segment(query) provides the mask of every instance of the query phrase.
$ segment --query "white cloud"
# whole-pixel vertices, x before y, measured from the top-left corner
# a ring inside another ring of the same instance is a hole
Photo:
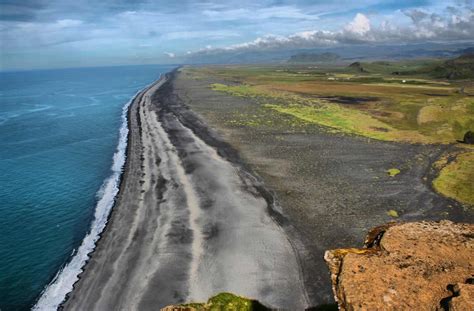
[[[83,23],[81,20],[65,19],[61,19],[63,20],[58,20],[57,19],[56,24],[59,28],[63,28],[76,27],[82,24]]]
[[[192,54],[203,54],[222,53],[243,50],[267,50],[283,48],[307,48],[339,44],[364,43],[411,43],[429,41],[439,41],[450,42],[467,40],[474,41],[474,9],[470,6],[448,7],[437,14],[423,11],[416,9],[402,12],[400,17],[409,17],[409,24],[397,23],[397,20],[383,20],[376,25],[365,15],[358,12],[353,19],[339,30],[328,31],[320,30],[310,30],[296,33],[286,36],[268,34],[251,41],[219,48],[208,48],[198,51]]]
[[[359,13],[358,12],[353,21],[348,24],[345,28],[346,31],[354,33],[359,35],[363,35],[370,31],[371,30],[371,26],[370,21],[364,14]]]
[[[218,39],[234,37],[238,37],[240,35],[234,31],[226,30],[199,30],[197,31],[176,31],[165,33],[161,36],[162,39],[169,40],[178,40],[195,38],[208,39]]]
[[[80,41],[89,36],[89,34],[83,31],[85,25],[82,20],[72,19],[62,19],[45,23],[37,22],[20,22],[13,24],[4,21],[1,25],[1,35],[2,45],[7,48],[15,47],[22,48],[28,48],[42,46],[49,46],[58,44],[62,44],[67,42]]]
[[[414,10],[410,10],[404,11],[404,14],[411,18],[414,24],[418,24],[430,15],[426,12],[418,9],[412,9]]]
[[[316,14],[304,13],[301,9],[293,6],[272,6],[274,7],[247,9],[249,8],[229,9],[210,9],[202,11],[202,14],[210,20],[215,21],[249,20],[264,20],[273,18],[278,19],[312,20],[316,20],[320,17]]]
[[[175,58],[176,57],[175,53],[169,52],[164,52],[165,56],[166,55],[170,58]]]
[[[231,53],[235,51],[315,47],[340,44],[361,43],[398,43],[436,41],[453,42],[457,40],[474,40],[474,17],[471,0],[448,0],[444,2],[432,2],[420,8],[410,4],[411,10],[386,10],[379,14],[368,9],[383,4],[381,0],[349,1],[299,1],[287,0],[279,1],[265,0],[259,1],[239,0],[223,1],[211,0],[189,1],[176,1],[165,6],[159,1],[114,1],[106,1],[91,7],[88,0],[76,1],[46,1],[43,8],[24,9],[22,5],[0,5],[0,37],[2,57],[1,61],[12,67],[26,62],[26,57],[33,58],[29,62],[34,63],[38,55],[53,55],[48,61],[55,62],[56,56],[97,64],[116,62],[126,63],[132,58],[153,56],[157,62],[176,62],[180,55],[192,58],[196,53]],[[173,51],[175,58],[165,55],[164,51]],[[70,66],[75,66],[78,61],[71,61]]]

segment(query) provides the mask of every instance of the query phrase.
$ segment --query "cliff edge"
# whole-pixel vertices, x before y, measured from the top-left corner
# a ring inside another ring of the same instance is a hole
[[[474,310],[474,224],[456,224],[449,221],[439,222],[390,223],[373,229],[369,232],[363,248],[338,249],[325,252],[325,259],[330,269],[333,291],[340,310]]]

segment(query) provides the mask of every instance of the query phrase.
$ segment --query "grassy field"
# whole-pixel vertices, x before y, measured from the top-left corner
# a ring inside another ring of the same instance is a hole
[[[440,166],[440,174],[433,182],[434,188],[440,193],[444,195],[455,199],[461,202],[474,206],[474,151],[458,154],[452,161],[448,161],[447,156],[441,159],[435,164]]]
[[[306,122],[313,122],[342,132],[355,134],[381,140],[417,143],[451,143],[461,139],[467,130],[474,128],[474,96],[474,87],[470,81],[451,82],[431,79],[423,76],[396,76],[386,73],[403,66],[371,64],[363,67],[367,72],[354,73],[353,68],[343,67],[328,68],[298,67],[219,67],[198,69],[195,73],[217,75],[226,79],[230,84],[215,84],[211,86],[214,90],[228,93],[235,96],[259,97],[266,108],[291,115]]]
[[[186,68],[185,73],[198,80],[204,76],[216,76],[226,83],[215,83],[208,86],[214,90],[232,95],[254,98],[260,107],[250,115],[237,115],[233,121],[236,126],[272,126],[275,122],[274,118],[269,118],[269,111],[291,117],[295,125],[300,127],[306,124],[319,124],[328,131],[362,136],[371,139],[396,142],[428,144],[453,144],[462,139],[465,132],[474,129],[474,84],[472,80],[458,80],[434,79],[430,73],[423,74],[423,68],[434,67],[442,62],[438,60],[417,61],[358,63],[352,66],[317,67],[310,65],[238,66],[220,66],[200,68]],[[472,189],[466,189],[465,176],[459,173],[467,168],[465,162],[472,159],[461,154],[455,163],[463,169],[456,169],[451,166],[446,167],[437,181],[436,188],[439,192],[465,203],[474,204],[470,198],[466,199],[466,191],[472,195]],[[453,184],[457,184],[461,189],[453,190]],[[441,177],[449,171],[449,178]]]

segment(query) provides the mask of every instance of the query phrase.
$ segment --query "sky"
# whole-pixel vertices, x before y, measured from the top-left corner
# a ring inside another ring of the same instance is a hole
[[[358,44],[366,44],[442,42],[450,43],[474,41],[474,11],[473,0],[450,0],[440,1],[418,0],[371,0],[355,1],[287,0],[239,1],[141,0],[0,0],[0,70],[122,65],[127,64],[160,64],[185,62],[188,58],[211,53],[234,53],[240,51],[259,51],[294,48],[306,48]]]

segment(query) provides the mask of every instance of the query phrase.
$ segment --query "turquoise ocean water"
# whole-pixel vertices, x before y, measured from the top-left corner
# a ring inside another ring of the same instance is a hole
[[[91,68],[11,72],[0,73],[0,310],[30,310],[34,305],[37,310],[52,310],[69,290],[86,257],[103,226],[117,189],[125,149],[127,128],[125,120],[124,108],[137,91],[159,78],[160,74],[172,70],[171,66],[146,65],[99,68]]]

